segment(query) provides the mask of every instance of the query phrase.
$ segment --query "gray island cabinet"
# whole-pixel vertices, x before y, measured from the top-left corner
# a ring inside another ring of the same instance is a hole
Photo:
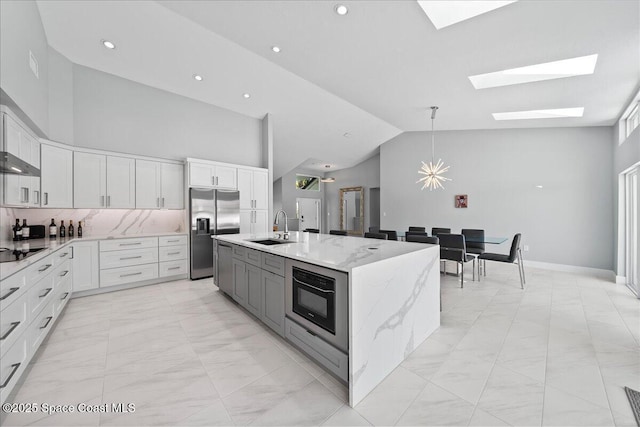
[[[433,245],[299,232],[292,232],[290,241],[279,241],[271,245],[261,244],[259,240],[274,239],[272,235],[256,235],[248,234],[212,236],[216,241],[216,274],[214,279],[218,287],[245,309],[334,375],[349,385],[349,405],[355,406],[370,392],[440,325],[440,299],[439,246]]]

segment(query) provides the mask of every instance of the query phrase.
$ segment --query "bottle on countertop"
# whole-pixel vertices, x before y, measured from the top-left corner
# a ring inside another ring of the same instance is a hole
[[[73,236],[74,238],[74,227],[72,221],[72,220],[69,221],[68,232],[68,237],[72,238]]]
[[[78,238],[82,238],[82,232],[83,234],[82,230],[81,221],[78,221],[78,228],[77,230]]]
[[[22,240],[28,240],[30,237],[30,228],[27,224],[26,219],[23,219],[22,230]]]
[[[22,236],[22,227],[20,226],[19,219],[16,219],[16,223],[14,227],[13,228],[13,241],[17,241],[21,240]]]
[[[51,239],[55,239],[57,236],[57,227],[53,218],[51,219],[51,223],[49,227],[49,238]]]
[[[60,238],[65,238],[66,236],[66,229],[64,225],[64,220],[62,220],[61,223],[59,233]]]

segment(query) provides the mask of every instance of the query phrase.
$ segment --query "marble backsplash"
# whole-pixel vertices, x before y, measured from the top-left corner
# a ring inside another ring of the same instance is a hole
[[[29,225],[42,225],[49,226],[52,217],[58,227],[63,219],[66,227],[71,219],[77,230],[78,221],[82,221],[83,236],[98,235],[132,235],[148,233],[181,232],[187,232],[185,210],[154,210],[120,209],[36,209],[0,208],[0,240],[12,238],[12,228],[15,223],[15,219],[20,219],[20,224],[24,218]]]

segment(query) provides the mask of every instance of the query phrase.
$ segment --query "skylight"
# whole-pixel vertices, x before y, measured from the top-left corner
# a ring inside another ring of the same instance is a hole
[[[532,65],[495,72],[470,76],[469,78],[471,82],[476,89],[480,89],[503,86],[562,78],[583,75],[593,74],[596,65],[598,54],[591,55],[556,61]]]
[[[460,1],[456,0],[436,1],[426,0],[428,1],[417,1],[433,24],[438,30],[443,28],[488,12],[513,3],[518,0],[504,1]]]
[[[532,119],[566,118],[575,117],[583,117],[584,107],[576,107],[574,108],[548,109],[540,110],[494,113],[492,114],[495,120],[509,120]]]

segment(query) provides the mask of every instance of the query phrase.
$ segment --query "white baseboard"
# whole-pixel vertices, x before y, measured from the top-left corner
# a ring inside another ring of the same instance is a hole
[[[586,267],[543,262],[524,260],[524,264],[525,268],[530,267],[563,272],[586,274],[609,280],[617,283],[617,277],[613,271],[609,270]]]
[[[623,276],[616,275],[615,278],[615,283],[617,284],[621,284],[625,285],[626,283],[626,278],[627,277]]]

